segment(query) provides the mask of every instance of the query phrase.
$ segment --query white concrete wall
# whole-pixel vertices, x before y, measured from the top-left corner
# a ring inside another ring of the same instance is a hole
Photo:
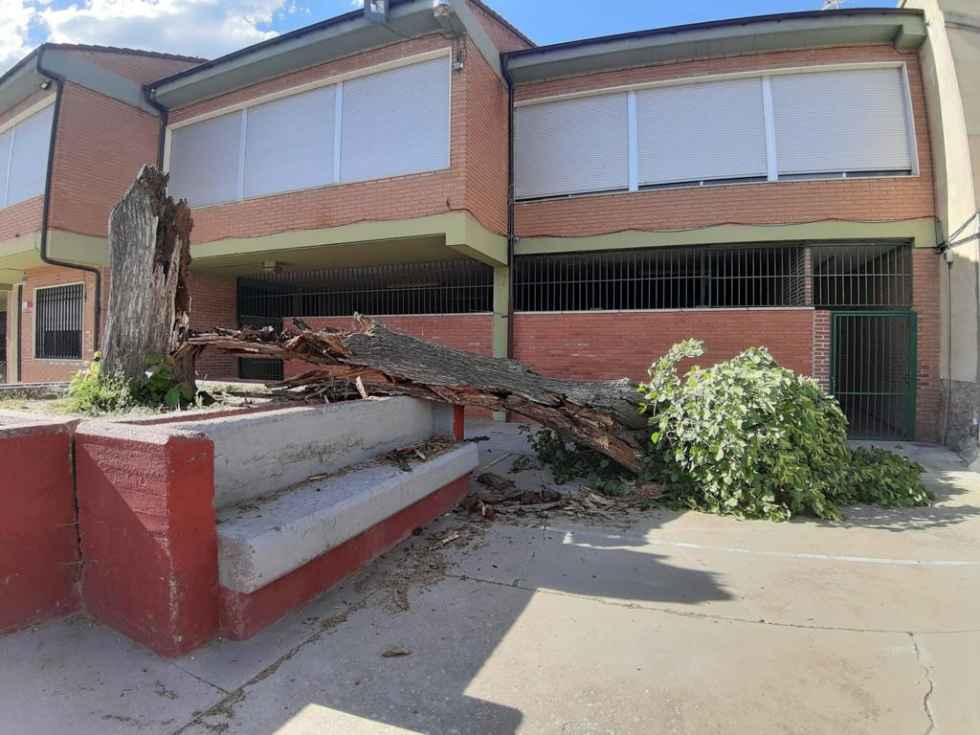
[[[390,451],[422,441],[437,433],[444,433],[445,416],[438,404],[411,398],[394,397],[270,411],[212,419],[203,419],[173,424],[174,428],[204,434],[214,442],[215,507],[221,508],[282,490],[306,480],[313,475],[331,473]]]

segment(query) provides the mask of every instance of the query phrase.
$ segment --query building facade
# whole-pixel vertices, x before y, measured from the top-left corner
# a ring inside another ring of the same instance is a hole
[[[380,317],[393,327],[461,349],[520,359],[545,374],[573,378],[644,378],[650,363],[678,339],[703,339],[708,363],[729,357],[752,345],[766,345],[782,365],[815,376],[840,399],[855,436],[943,439],[941,268],[930,110],[924,79],[925,14],[915,8],[785,14],[687,26],[539,47],[477,0],[403,1],[370,12],[353,12],[148,83],[145,97],[163,131],[161,156],[174,192],[193,206],[193,318],[195,326],[281,325],[296,317],[313,326],[347,326],[354,312]],[[303,367],[213,355],[201,364],[208,378],[271,379]],[[41,379],[25,365],[23,379]]]
[[[160,113],[146,99],[141,86],[159,76],[198,64],[200,60],[123,49],[45,44],[0,78],[0,300],[4,300],[4,374],[7,382],[65,381],[99,350],[100,329],[107,299],[107,222],[110,209],[120,199],[141,165],[156,162],[160,135]]]

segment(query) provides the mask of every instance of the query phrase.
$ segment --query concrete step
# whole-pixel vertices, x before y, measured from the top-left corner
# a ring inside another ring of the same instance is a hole
[[[373,527],[475,469],[478,464],[478,449],[473,443],[463,443],[406,471],[392,464],[378,461],[363,464],[321,480],[308,482],[267,498],[256,499],[220,510],[218,514],[219,578],[221,586],[234,592],[250,594],[281,578],[336,547]]]

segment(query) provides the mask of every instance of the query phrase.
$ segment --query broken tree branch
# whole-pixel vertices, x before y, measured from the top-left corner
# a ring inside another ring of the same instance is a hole
[[[318,387],[338,379],[356,381],[370,394],[409,396],[521,415],[601,452],[632,472],[640,471],[645,419],[638,412],[638,395],[631,380],[589,382],[556,380],[541,376],[516,361],[487,357],[448,348],[389,330],[382,324],[356,315],[357,330],[348,331],[292,329],[280,334],[271,329],[216,330],[208,333],[192,333],[174,354],[179,361],[207,347],[241,355],[261,356],[310,363],[312,369],[281,384],[285,388]]]

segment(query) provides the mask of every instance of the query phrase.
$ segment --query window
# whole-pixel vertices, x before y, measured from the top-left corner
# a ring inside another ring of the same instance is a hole
[[[639,186],[678,182],[767,177],[766,133],[761,79],[755,78],[666,87],[636,92]]]
[[[351,80],[343,85],[341,180],[345,182],[373,179],[449,168],[450,107],[448,58],[434,60]]]
[[[218,117],[187,127],[177,129],[173,131],[170,186],[179,196],[187,198],[190,203],[197,206],[230,201],[239,198],[239,176],[243,114],[237,112]]]
[[[775,76],[771,79],[778,167],[780,176],[797,174],[890,171],[910,172],[913,168],[912,135],[908,129],[904,79],[900,68],[853,70]]]
[[[515,115],[516,139],[516,193],[519,198],[627,189],[628,185],[628,99],[626,94],[609,94],[518,108]]]
[[[82,333],[84,298],[84,288],[82,284],[69,285],[35,289],[35,358],[42,359],[77,360],[82,359]]]
[[[904,68],[896,65],[864,66],[820,71],[777,71],[710,81],[663,84],[614,93],[605,92],[554,101],[532,102],[519,106],[515,113],[515,162],[517,199],[528,199],[663,186],[700,185],[714,182],[913,174],[916,170],[916,153]]]
[[[172,129],[169,165],[172,190],[197,207],[313,187],[445,169],[450,166],[450,56],[441,53],[438,57],[249,106],[244,109]]]
[[[53,119],[53,105],[49,105],[42,110],[25,119],[0,135],[0,207],[4,207],[44,194]]]
[[[245,139],[244,196],[248,197],[326,185],[334,182],[334,127],[336,99],[336,86],[330,86],[278,100],[249,109]]]

